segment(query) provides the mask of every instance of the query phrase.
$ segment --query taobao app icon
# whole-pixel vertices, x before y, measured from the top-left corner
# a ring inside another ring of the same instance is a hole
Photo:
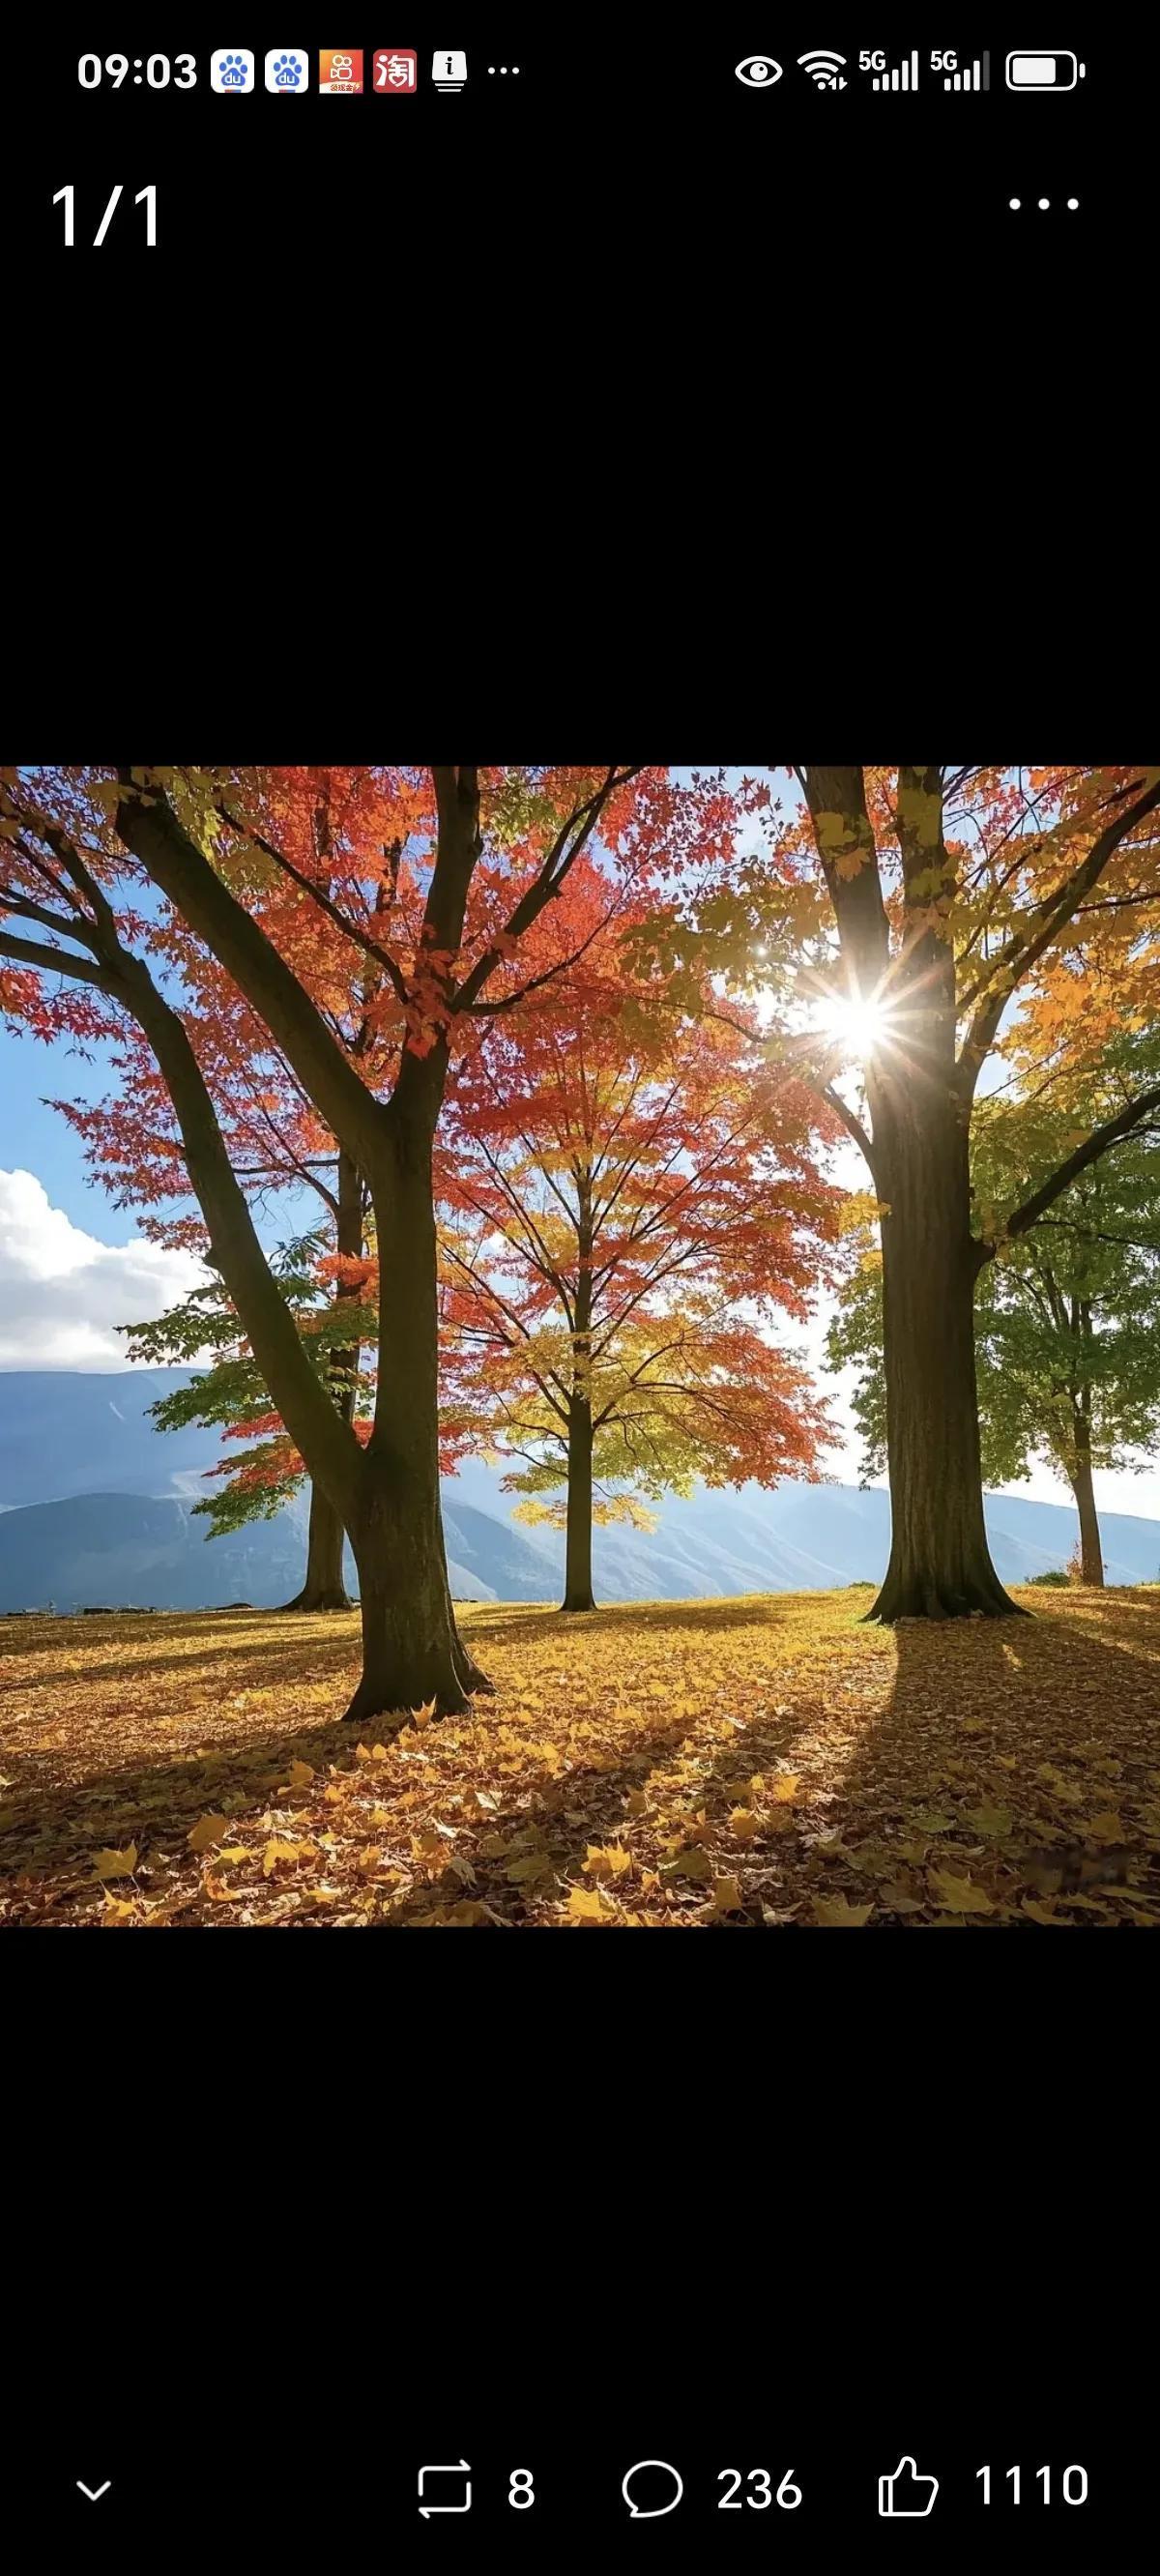
[[[389,95],[413,95],[417,93],[417,56],[414,50],[397,48],[377,51],[373,58],[373,89],[376,94]]]

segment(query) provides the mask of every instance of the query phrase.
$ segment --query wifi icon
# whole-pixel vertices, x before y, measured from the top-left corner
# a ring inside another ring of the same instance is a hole
[[[819,89],[840,90],[847,86],[843,69],[846,58],[836,52],[826,49],[814,49],[798,57],[798,62]]]

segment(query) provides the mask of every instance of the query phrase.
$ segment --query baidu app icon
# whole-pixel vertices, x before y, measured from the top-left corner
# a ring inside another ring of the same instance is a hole
[[[255,83],[255,64],[253,52],[242,49],[223,49],[212,56],[210,70],[210,83],[213,90],[221,94],[243,94],[253,90]]]
[[[306,95],[309,89],[309,57],[305,49],[279,49],[268,51],[265,56],[265,87],[268,92],[285,95]]]

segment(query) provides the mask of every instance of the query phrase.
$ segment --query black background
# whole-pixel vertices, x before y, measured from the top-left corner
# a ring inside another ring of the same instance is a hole
[[[530,45],[465,29],[470,84],[458,99],[222,100],[204,86],[209,48],[163,26],[8,46],[3,81],[6,744],[42,759],[104,758],[135,745],[220,758],[563,757],[629,734],[656,758],[882,757],[900,724],[1004,755],[1121,756],[1126,723],[1148,751],[1152,526],[1155,43],[1088,25],[927,21],[921,44],[992,50],[989,96],[815,94],[795,65],[807,44],[911,46],[876,24],[710,22],[638,36],[620,17],[573,13]],[[961,2534],[1028,2564],[1096,2550],[1152,2510],[1154,1971],[1147,1945],[1074,1937],[671,1942],[367,1940],[19,1935],[5,1948],[6,2539],[63,2533],[60,2564],[231,2561],[242,2544],[366,2540],[400,2565],[466,2560],[482,2535],[514,2557],[787,2558],[939,2557]],[[77,89],[81,49],[197,53],[195,94]],[[1040,37],[1083,54],[1088,79],[1075,97],[1011,99],[998,86],[1008,45]],[[619,2479],[640,2456],[675,2460],[687,2484],[678,2514],[628,2528]],[[930,2523],[880,2524],[875,2483],[908,2450],[944,2483]],[[798,2473],[799,2513],[716,2513],[721,2467]],[[418,2464],[466,2456],[476,2475],[471,2516],[419,2524]],[[117,218],[101,253],[81,247],[115,181],[162,190],[157,251]],[[1087,2465],[1091,2505],[1042,2510],[1033,2472]],[[732,72],[768,33],[786,76],[756,96]],[[78,187],[78,248],[63,251],[54,190]],[[536,2472],[536,2512],[505,2506],[513,2466]],[[522,61],[520,92],[475,77],[489,58]],[[983,2516],[973,2471],[989,2460],[998,2500]],[[1020,2461],[1026,2501],[1008,2506],[1001,2472]]]
[[[475,2561],[479,2542],[513,2562],[739,2563],[938,2563],[962,2545],[1037,2566],[1145,2541],[1156,2520],[1150,2353],[1154,2288],[1149,2086],[1154,1969],[1146,1942],[1078,1933],[1066,1944],[1031,1937],[721,1940],[396,1940],[177,1935],[167,1943],[21,1935],[7,1949],[11,2091],[3,2527],[12,2538],[60,2536],[64,2564],[119,2563],[145,2545],[178,2565],[257,2542],[271,2552],[372,2547],[403,2567]],[[798,2511],[719,2513],[719,2471],[764,2466],[801,2484]],[[642,2458],[674,2463],[686,2495],[671,2517],[629,2524],[620,2480]],[[882,2523],[876,2484],[907,2453],[941,2484],[930,2521]],[[464,2458],[474,2473],[471,2514],[421,2522],[417,2469]],[[1087,2467],[1089,2504],[1041,2506],[1035,2471]],[[536,2509],[511,2511],[507,2484],[515,2466],[533,2470]],[[113,2489],[93,2507],[75,2489],[108,2476]],[[1012,2505],[1004,2471],[1019,2462],[1024,2501]],[[975,2471],[987,2463],[995,2501],[984,2511]]]
[[[789,311],[802,283],[819,271],[844,292],[883,251],[939,269],[974,252],[980,261],[1076,262],[1110,253],[1152,209],[1146,138],[1155,109],[1156,40],[1114,36],[1104,24],[1049,26],[1087,63],[1086,79],[1068,96],[1016,96],[1004,87],[1004,58],[1025,27],[958,17],[952,11],[899,35],[865,19],[848,36],[807,12],[773,13],[782,79],[761,94],[737,81],[734,66],[761,43],[750,13],[642,31],[622,14],[555,13],[524,41],[517,28],[466,29],[468,84],[453,98],[434,92],[426,30],[410,27],[420,66],[416,96],[387,100],[372,92],[372,44],[364,44],[364,95],[323,99],[315,86],[290,102],[263,90],[263,46],[255,44],[257,90],[229,100],[209,90],[210,48],[154,24],[147,38],[90,36],[85,50],[142,60],[142,83],[81,91],[76,68],[81,46],[52,36],[37,44],[34,71],[14,62],[6,75],[5,195],[22,262],[64,257],[55,189],[69,181],[79,189],[75,262],[84,263],[112,184],[126,191],[101,253],[108,265],[145,258],[142,215],[128,212],[137,187],[159,186],[159,231],[153,266],[202,272],[202,319],[245,320],[257,334],[341,324],[406,332],[415,290],[437,274],[449,296],[478,257],[487,270],[498,320],[517,321],[521,272],[578,232],[594,259],[607,227],[628,279],[670,284],[675,249],[691,261],[689,321],[708,320],[703,296],[720,290],[723,242],[732,241],[753,316]],[[928,59],[933,44],[992,54],[990,93],[946,95]],[[879,44],[898,63],[919,43],[919,95],[876,95],[857,66],[859,47]],[[795,59],[821,35],[847,55],[847,90],[818,92]],[[193,52],[199,72],[194,91],[148,89],[143,64],[152,51]],[[519,60],[519,78],[488,77],[488,63]],[[754,224],[744,252],[735,228]]]

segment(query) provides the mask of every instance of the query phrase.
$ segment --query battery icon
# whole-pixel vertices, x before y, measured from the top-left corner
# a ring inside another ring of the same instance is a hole
[[[1006,58],[1006,82],[1009,89],[1028,92],[1072,90],[1085,75],[1085,67],[1072,51],[1057,52],[1010,52]]]

